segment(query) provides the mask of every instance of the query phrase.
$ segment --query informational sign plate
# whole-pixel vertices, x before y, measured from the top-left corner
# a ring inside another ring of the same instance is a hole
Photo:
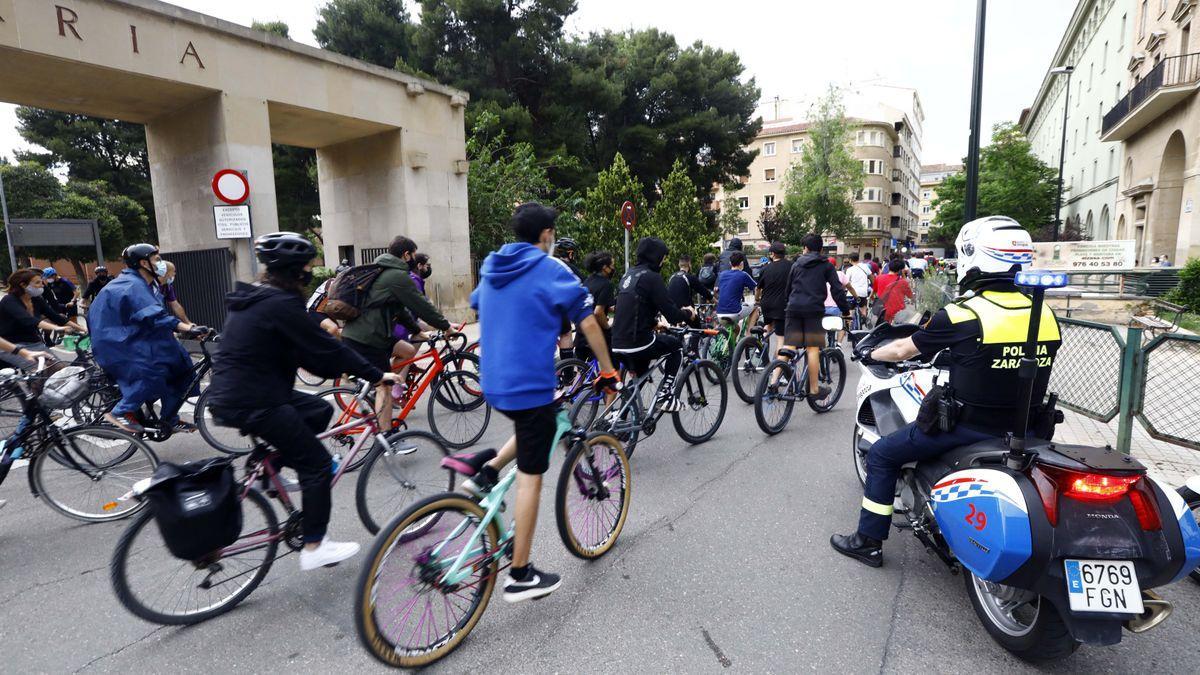
[[[1103,271],[1131,269],[1135,267],[1135,242],[1131,240],[1102,240],[1097,241],[1045,242],[1034,242],[1034,254],[1033,269],[1077,271]]]
[[[227,206],[219,205],[213,207],[216,235],[217,240],[228,239],[247,239],[252,237],[252,231],[249,205],[233,205]]]

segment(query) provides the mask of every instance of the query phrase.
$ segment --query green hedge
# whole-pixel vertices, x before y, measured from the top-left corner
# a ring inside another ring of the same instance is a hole
[[[1186,264],[1179,272],[1179,284],[1168,296],[1168,301],[1186,306],[1192,313],[1200,313],[1200,258],[1193,258],[1188,260]]]

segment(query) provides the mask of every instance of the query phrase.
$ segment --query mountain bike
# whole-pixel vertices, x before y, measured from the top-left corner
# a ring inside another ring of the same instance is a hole
[[[501,515],[517,474],[512,466],[489,493],[478,501],[458,493],[437,494],[411,506],[384,527],[368,552],[355,592],[355,622],[359,639],[370,654],[387,665],[410,668],[429,665],[452,653],[476,626],[487,607],[500,572],[511,564],[514,529]],[[585,432],[572,426],[560,409],[552,451],[564,440],[569,447],[556,488],[555,512],[559,536],[571,554],[584,559],[597,559],[612,549],[628,515],[631,491],[631,467],[620,442],[610,434]]]
[[[753,404],[755,391],[759,377],[771,361],[768,347],[770,335],[765,334],[764,326],[755,326],[750,329],[748,334],[739,341],[734,349],[731,361],[731,372],[735,393],[744,403]]]
[[[830,386],[830,393],[821,399],[809,393],[808,360],[803,350],[786,347],[779,350],[780,358],[774,361],[761,375],[757,385],[754,404],[756,421],[764,432],[771,435],[781,432],[789,421],[796,401],[802,399],[817,413],[828,412],[836,405],[845,387],[846,379],[846,369],[845,358],[836,341],[836,332],[844,327],[843,318],[828,316],[821,322],[826,331],[826,346],[819,351],[818,383]],[[794,365],[799,360],[799,369]]]
[[[728,375],[734,362],[733,353],[740,336],[747,335],[752,325],[749,314],[738,322],[733,322],[726,319],[717,319],[718,325],[715,333],[713,333],[705,357],[718,365],[724,374]]]
[[[623,442],[627,454],[631,456],[641,436],[649,437],[656,431],[658,422],[665,413],[654,404],[664,393],[666,358],[661,357],[653,362],[646,372],[628,382],[610,403],[605,404],[604,398],[580,397],[572,406],[569,417],[573,424],[582,425],[583,421],[592,420],[586,428],[610,433]],[[697,444],[709,440],[720,426],[727,406],[727,387],[724,374],[715,362],[700,358],[695,342],[687,337],[716,333],[715,329],[671,328],[669,332],[684,338],[685,360],[675,381],[673,394],[681,400],[682,409],[671,414],[676,433],[688,443]]]
[[[40,373],[24,374],[7,369],[0,371],[0,394],[3,398],[6,422],[15,420],[12,433],[6,439],[0,452],[0,483],[4,480],[17,459],[29,460],[27,476],[31,493],[62,515],[85,522],[107,522],[131,516],[143,507],[139,504],[121,504],[118,499],[138,481],[150,477],[158,464],[158,458],[146,443],[116,428],[103,426],[80,426],[64,429],[55,423],[55,417],[42,399],[41,388],[50,375]],[[85,392],[85,383],[80,381],[79,392]],[[82,371],[73,377],[86,377]]]
[[[235,542],[198,560],[181,560],[171,555],[156,525],[152,509],[140,514],[120,537],[110,563],[110,578],[117,598],[128,611],[145,620],[165,625],[185,625],[205,621],[228,611],[245,599],[263,580],[276,559],[302,549],[302,512],[295,506],[278,471],[282,456],[269,446],[257,442],[247,457],[239,489],[243,519],[242,533]],[[366,468],[359,474],[356,490],[356,507],[364,526],[373,533],[379,530],[377,522],[383,522],[418,498],[454,488],[454,473],[440,468],[440,459],[450,453],[433,435],[419,431],[406,431],[384,442],[372,415],[366,415],[371,386],[360,389],[353,403],[363,409],[363,419],[324,432],[319,437],[345,432],[356,423],[360,429],[345,461],[335,468],[332,482],[335,487],[358,455],[367,452]],[[123,503],[146,504],[144,497],[137,488],[122,497]],[[278,501],[285,516],[282,524],[269,500]],[[287,550],[278,555],[280,542]],[[212,461],[234,461],[230,457]]]

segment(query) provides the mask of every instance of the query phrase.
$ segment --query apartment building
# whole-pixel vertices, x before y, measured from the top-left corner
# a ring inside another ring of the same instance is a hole
[[[920,176],[919,215],[918,225],[916,230],[915,243],[918,248],[925,248],[929,241],[929,231],[937,214],[937,208],[934,204],[938,197],[937,192],[938,187],[948,176],[963,172],[963,164],[940,164],[922,165]]]
[[[1079,0],[1031,106],[1021,117],[1021,127],[1031,143],[1031,150],[1047,165],[1057,168],[1062,157],[1064,191],[1061,215],[1063,222],[1076,225],[1086,239],[1110,239],[1116,237],[1115,214],[1120,197],[1118,184],[1123,156],[1122,144],[1102,134],[1103,119],[1128,89],[1126,67],[1130,57],[1125,35],[1130,28],[1132,2],[1128,0]],[[1064,121],[1066,126],[1066,154],[1062,154]]]

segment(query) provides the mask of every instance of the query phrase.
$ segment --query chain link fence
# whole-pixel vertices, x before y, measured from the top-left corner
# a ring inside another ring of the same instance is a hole
[[[1102,422],[1108,422],[1118,414],[1124,342],[1113,326],[1072,319],[1059,319],[1062,343],[1054,362],[1048,391],[1058,393],[1062,406]]]
[[[1143,375],[1137,407],[1137,417],[1152,437],[1200,450],[1200,336],[1168,334],[1155,338],[1142,350],[1143,358],[1141,369]]]

